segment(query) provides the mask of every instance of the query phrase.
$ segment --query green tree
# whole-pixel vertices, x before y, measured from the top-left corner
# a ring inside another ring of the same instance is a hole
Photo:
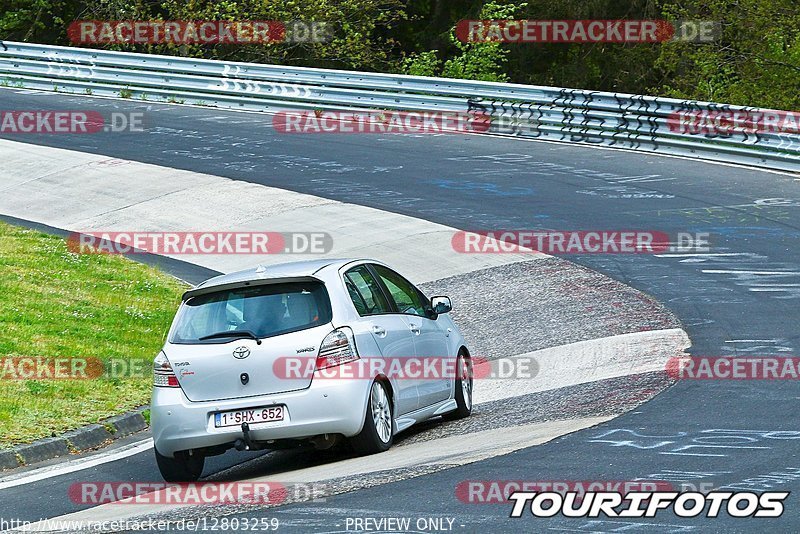
[[[676,97],[791,110],[800,109],[800,11],[796,0],[740,0],[734,3],[724,0],[690,0],[678,3],[672,0],[661,0],[660,4],[665,16],[671,19],[702,19],[720,22],[721,34],[715,41],[704,44],[674,41],[664,45],[655,65],[661,79],[644,90]]]
[[[161,11],[165,18],[177,20],[261,20],[319,22],[329,23],[332,38],[328,42],[312,43],[297,43],[285,42],[242,46],[234,45],[219,45],[212,47],[201,45],[184,46],[180,48],[180,54],[200,57],[216,57],[235,60],[311,66],[379,70],[396,68],[398,43],[391,36],[395,27],[406,18],[402,0],[290,0],[283,2],[265,2],[261,0],[196,0],[189,2],[182,0],[162,0]]]
[[[66,24],[78,16],[82,9],[81,4],[75,1],[63,0],[0,0],[0,38],[8,40],[41,42],[46,43],[56,43],[65,41],[66,31]]]
[[[460,78],[490,81],[508,81],[509,78],[505,71],[509,51],[506,44],[495,42],[486,42],[466,43],[459,40],[455,33],[455,21],[451,21],[451,26],[448,32],[449,47],[454,53],[443,61],[437,58],[438,50],[411,54],[407,57],[402,66],[403,71],[410,74],[429,75],[439,75],[452,78]],[[491,19],[512,19],[527,4],[518,2],[502,3],[491,0],[484,4],[474,18],[482,20]]]

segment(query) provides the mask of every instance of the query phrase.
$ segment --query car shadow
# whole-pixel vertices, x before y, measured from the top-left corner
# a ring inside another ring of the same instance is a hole
[[[209,474],[201,479],[205,482],[227,482],[251,478],[269,476],[342,461],[358,457],[345,442],[327,450],[315,450],[311,445],[283,450],[267,450],[262,454],[254,458],[245,459],[241,462]],[[404,442],[433,428],[438,428],[451,424],[440,417],[417,424],[395,436],[394,447],[402,447]],[[225,456],[237,453],[228,451]]]

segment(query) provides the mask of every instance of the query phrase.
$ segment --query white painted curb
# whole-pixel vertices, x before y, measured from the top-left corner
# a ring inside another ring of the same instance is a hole
[[[0,140],[0,213],[75,232],[101,231],[176,232],[180,231],[305,232],[327,232],[333,237],[333,251],[323,255],[178,255],[173,257],[226,273],[252,267],[258,263],[270,264],[325,257],[337,258],[364,257],[385,261],[417,284],[487,268],[543,257],[541,253],[467,254],[455,252],[450,242],[456,229],[424,220],[362,206],[225,178],[85,153]]]

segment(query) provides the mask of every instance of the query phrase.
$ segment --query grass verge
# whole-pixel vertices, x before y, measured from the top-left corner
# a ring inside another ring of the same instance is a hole
[[[120,256],[72,253],[61,238],[13,226],[0,222],[0,360],[0,449],[54,435],[121,413],[148,402],[152,380],[152,359],[157,354],[186,285],[163,272]],[[82,359],[93,362],[102,361],[107,371],[93,379],[25,379],[30,371],[33,359],[60,359]],[[119,363],[108,373],[112,360]]]

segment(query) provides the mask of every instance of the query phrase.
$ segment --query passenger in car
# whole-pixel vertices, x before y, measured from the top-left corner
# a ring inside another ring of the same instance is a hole
[[[266,296],[252,297],[244,299],[244,311],[243,316],[245,321],[238,330],[250,330],[259,336],[267,337],[285,329],[284,324],[286,312],[286,308],[283,303],[281,295],[270,295]]]
[[[288,295],[286,304],[288,315],[285,324],[285,328],[291,329],[311,324],[318,320],[316,310],[317,306],[314,297],[311,293],[293,293]]]

